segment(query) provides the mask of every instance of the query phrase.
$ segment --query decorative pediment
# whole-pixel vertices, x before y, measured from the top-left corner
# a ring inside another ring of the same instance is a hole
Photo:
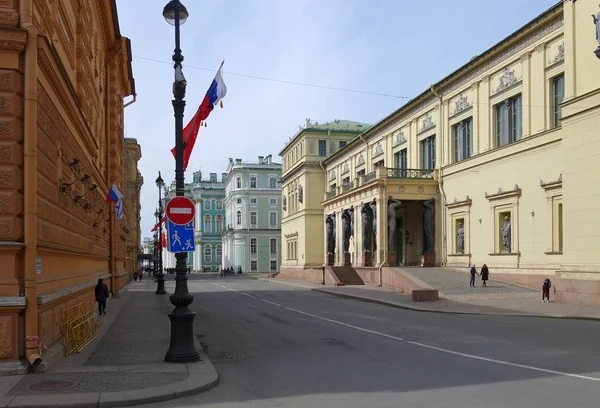
[[[544,181],[540,179],[540,187],[541,187],[547,192],[551,190],[559,189],[562,188],[562,174],[560,174],[558,179],[554,181],[548,182],[544,182]]]
[[[431,115],[430,113],[426,114],[424,118],[422,119],[420,132],[424,132],[436,126]]]
[[[467,96],[461,96],[456,100],[454,102],[455,106],[452,115],[455,115],[464,111],[472,107],[472,103],[469,102]]]
[[[484,193],[485,197],[486,198],[490,201],[495,200],[511,197],[517,197],[521,195],[521,190],[517,183],[515,184],[512,190],[508,191],[504,191],[502,188],[498,188],[497,192],[493,194],[489,194],[486,192]]]
[[[468,195],[467,195],[465,199],[461,200],[460,200],[455,197],[453,201],[451,203],[447,203],[446,206],[448,208],[452,208],[468,206],[470,207],[472,203],[472,201]]]

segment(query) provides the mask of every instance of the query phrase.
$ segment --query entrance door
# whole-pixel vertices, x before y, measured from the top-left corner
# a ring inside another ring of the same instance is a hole
[[[404,254],[403,255],[404,240],[403,221],[403,217],[398,217],[396,221],[396,235],[395,239],[396,243],[396,260],[397,266],[403,266]]]

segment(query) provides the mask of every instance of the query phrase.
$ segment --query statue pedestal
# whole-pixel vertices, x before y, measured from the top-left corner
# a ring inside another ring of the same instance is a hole
[[[351,261],[351,254],[349,253],[345,253],[344,255],[343,262],[343,266],[348,267],[352,266]]]
[[[333,266],[335,261],[335,254],[328,254],[327,257],[327,265],[329,266]]]
[[[436,255],[435,257],[435,252],[428,252],[424,254],[423,268],[424,267],[434,267],[435,265],[435,261]]]
[[[365,267],[372,267],[373,265],[372,257],[372,253],[370,252],[363,252],[363,261],[362,265]]]
[[[398,265],[397,254],[396,252],[388,252],[388,262],[389,266],[394,267]]]

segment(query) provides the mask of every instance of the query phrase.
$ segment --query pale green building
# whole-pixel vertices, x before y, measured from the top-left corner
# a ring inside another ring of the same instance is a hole
[[[272,162],[272,155],[258,157],[258,161],[253,162],[230,158],[225,177],[225,210],[227,227],[223,235],[223,267],[241,267],[244,272],[260,272],[279,273],[281,258],[281,220],[282,200],[280,179],[282,168],[281,164]]]

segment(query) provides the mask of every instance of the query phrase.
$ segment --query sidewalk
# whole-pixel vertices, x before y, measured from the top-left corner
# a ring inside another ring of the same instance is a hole
[[[385,305],[398,308],[422,312],[431,312],[440,313],[509,316],[600,320],[600,308],[595,307],[555,303],[542,303],[541,293],[517,286],[502,284],[502,290],[498,290],[497,283],[490,280],[488,288],[477,287],[469,288],[467,282],[465,294],[447,295],[434,302],[413,302],[411,296],[373,285],[357,286],[328,286],[297,280],[276,278],[267,280],[275,283],[291,285],[330,295]],[[512,292],[508,288],[515,288]]]
[[[109,407],[137,405],[171,400],[208,390],[218,383],[218,374],[198,343],[202,361],[185,365],[165,363],[163,359],[169,345],[170,323],[167,315],[173,308],[169,301],[169,295],[161,296],[155,295],[156,282],[145,276],[143,282],[131,282],[120,298],[111,298],[107,303],[107,315],[100,317],[99,338],[80,353],[65,357],[45,373],[20,376],[0,377],[0,408],[35,407]],[[174,289],[174,282],[167,282],[167,292],[172,293]]]

